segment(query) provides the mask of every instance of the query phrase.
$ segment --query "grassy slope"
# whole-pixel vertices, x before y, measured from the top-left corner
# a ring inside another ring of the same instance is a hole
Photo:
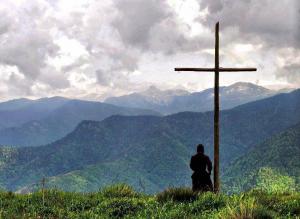
[[[298,185],[300,182],[300,122],[298,124],[281,133],[276,135],[264,142],[251,149],[250,151],[234,162],[229,166],[224,174],[224,177],[227,190],[245,190],[250,189],[262,173],[262,171],[266,173],[268,167],[269,171],[269,174],[273,174],[272,170],[278,173],[275,174],[281,174],[292,177]]]
[[[0,218],[164,218],[220,218],[224,219],[235,218],[299,218],[300,214],[300,194],[295,192],[293,193],[286,193],[268,194],[261,191],[229,196],[221,194],[217,195],[212,193],[196,194],[189,189],[183,188],[172,188],[154,196],[150,196],[136,192],[126,185],[116,185],[101,190],[95,193],[90,193],[86,194],[63,192],[55,190],[41,191],[25,195],[20,195],[8,192],[0,192]]]

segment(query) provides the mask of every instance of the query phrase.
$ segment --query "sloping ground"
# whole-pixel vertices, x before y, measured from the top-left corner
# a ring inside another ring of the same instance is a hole
[[[277,134],[261,144],[260,144],[253,148],[247,153],[231,164],[225,171],[224,176],[225,190],[230,191],[243,191],[248,190],[254,186],[259,181],[262,174],[270,175],[273,181],[277,180],[281,180],[282,186],[285,186],[284,183],[290,183],[290,186],[300,186],[300,122],[298,124],[281,133]],[[273,185],[270,181],[270,187]]]

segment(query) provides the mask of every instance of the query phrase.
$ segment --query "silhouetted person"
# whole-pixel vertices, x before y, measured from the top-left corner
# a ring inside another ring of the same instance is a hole
[[[204,154],[204,146],[200,143],[197,147],[197,154],[191,157],[190,166],[190,167],[194,172],[192,175],[192,181],[193,191],[213,191],[212,182],[210,178],[210,177],[212,169],[212,164],[208,156]]]

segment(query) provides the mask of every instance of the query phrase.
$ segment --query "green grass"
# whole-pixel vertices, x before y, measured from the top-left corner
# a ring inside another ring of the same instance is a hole
[[[235,219],[258,218],[300,218],[300,192],[278,193],[268,193],[256,190],[245,193],[231,195],[208,193],[197,194],[193,192],[188,188],[170,188],[162,192],[155,195],[148,195],[134,191],[131,187],[124,184],[118,184],[103,189],[97,192],[91,193],[81,193],[65,192],[57,190],[50,190],[40,191],[30,194],[18,194],[4,191],[0,192],[0,218],[87,218],[179,218],[222,218]]]

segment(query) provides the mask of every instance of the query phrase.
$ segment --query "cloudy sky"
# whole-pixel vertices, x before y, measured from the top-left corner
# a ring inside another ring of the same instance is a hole
[[[300,87],[300,13],[299,0],[129,0],[1,0],[0,9],[0,100],[22,97],[36,98],[55,95],[88,99],[102,99],[108,96],[120,95],[145,89],[152,84],[162,89],[181,88],[192,91],[204,89],[213,86],[213,75],[209,73],[179,73],[173,71],[174,67],[213,67],[214,25],[220,20],[221,42],[220,62],[222,67],[258,67],[258,72],[232,73],[221,73],[221,85],[228,85],[238,81],[246,81],[265,86],[282,87]]]

